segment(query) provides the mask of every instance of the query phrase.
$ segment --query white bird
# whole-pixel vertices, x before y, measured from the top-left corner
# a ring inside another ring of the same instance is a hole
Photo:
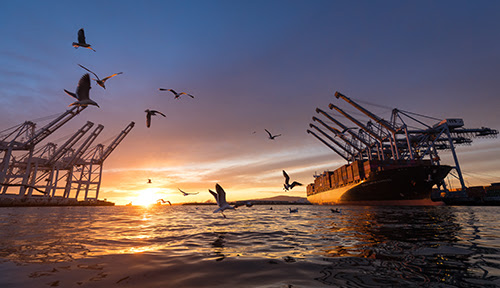
[[[146,111],[145,109],[146,115],[146,124],[148,128],[150,127],[151,123],[151,117],[152,115],[156,115],[158,114],[164,116],[162,117],[166,117],[167,116],[160,112],[155,110],[151,110],[147,109]]]
[[[86,43],[85,34],[84,30],[82,27],[78,32],[78,42],[73,42],[72,46],[76,48],[81,47],[90,49],[96,52],[91,46],[91,45]]]
[[[273,135],[266,129],[264,130],[268,133],[270,141],[271,140],[273,140],[277,137],[281,136],[281,134]]]
[[[297,213],[298,212],[298,208],[293,209],[289,208],[288,208],[290,213]]]
[[[218,184],[216,184],[216,191],[218,192],[213,192],[213,191],[209,189],[209,191],[214,197],[216,201],[219,208],[213,211],[213,213],[221,212],[221,213],[225,219],[226,217],[223,212],[224,210],[229,209],[235,209],[235,207],[229,205],[226,200],[226,194],[222,187]]]
[[[83,75],[79,81],[76,89],[76,93],[70,92],[68,90],[64,89],[65,92],[69,95],[73,97],[79,101],[74,102],[68,106],[83,106],[94,105],[98,107],[100,106],[95,102],[89,98],[89,92],[91,88],[90,81],[90,77],[88,73],[87,73]]]
[[[193,193],[189,193],[185,192],[179,188],[177,189],[185,196],[191,195],[195,195],[199,193],[200,192]]]
[[[178,99],[181,95],[186,95],[192,97],[190,98],[194,98],[194,96],[185,92],[182,92],[178,93],[174,90],[173,89],[159,88],[160,91],[168,91],[172,92],[175,96],[174,99]]]
[[[106,89],[105,84],[106,81],[111,78],[120,74],[123,74],[123,72],[119,72],[111,75],[111,76],[106,77],[102,79],[99,79],[99,78],[96,73],[95,73],[82,65],[78,64],[80,67],[86,70],[94,75],[98,79],[91,79],[95,81],[96,81],[97,84],[103,88]]]
[[[283,174],[285,178],[284,189],[285,191],[289,191],[290,190],[294,188],[292,187],[298,186],[302,186],[302,184],[298,182],[295,181],[290,184],[290,182],[289,184],[290,179],[289,175],[283,169]]]

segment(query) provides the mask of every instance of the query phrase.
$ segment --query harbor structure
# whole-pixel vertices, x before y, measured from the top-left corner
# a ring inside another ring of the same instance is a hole
[[[60,115],[42,128],[36,130],[36,123],[29,121],[5,130],[0,133],[0,206],[33,206],[86,205],[114,205],[114,203],[98,199],[102,177],[102,169],[104,162],[108,157],[128,134],[134,126],[133,121],[124,128],[107,147],[102,144],[92,145],[105,127],[99,124],[93,129],[94,123],[88,121],[79,129],[67,138],[65,142],[59,145],[53,142],[41,143],[45,139],[82,112],[87,107],[73,107]]]
[[[499,131],[485,127],[469,129],[464,127],[464,120],[459,118],[438,119],[393,108],[390,121],[376,115],[342,93],[336,91],[335,98],[346,102],[369,119],[366,123],[346,112],[337,105],[330,103],[327,108],[337,113],[335,115],[319,108],[315,109],[319,117],[313,116],[308,133],[324,144],[345,160],[347,164],[333,171],[326,171],[319,175],[315,175],[315,181],[307,186],[307,199],[311,202],[317,204],[407,205],[434,205],[453,195],[444,180],[449,173],[457,178],[461,186],[460,191],[467,191],[455,147],[459,145],[470,145],[473,138],[497,136]],[[454,161],[452,165],[441,164],[439,151],[450,150]],[[349,127],[345,122],[345,118],[350,122]],[[427,124],[431,119],[435,124]]]

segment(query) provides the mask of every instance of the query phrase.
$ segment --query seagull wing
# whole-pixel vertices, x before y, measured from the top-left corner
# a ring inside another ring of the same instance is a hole
[[[194,98],[194,96],[185,92],[181,92],[181,93],[178,94],[181,95],[186,95],[192,97],[190,98]]]
[[[146,124],[149,129],[151,122],[151,114],[150,112],[146,112]]]
[[[73,97],[78,100],[78,99],[75,93],[69,91],[65,89],[63,90],[69,95]]]
[[[151,110],[150,113],[154,115],[155,114],[157,113],[163,116],[164,117],[166,117],[166,115],[161,112],[160,112],[156,110]]]
[[[80,30],[79,28],[78,35],[78,40],[79,44],[86,44],[86,42],[84,30],[82,27]]]
[[[278,137],[282,135],[280,134],[276,135],[272,136],[274,137]]]
[[[265,130],[269,135],[270,138],[272,138],[272,134],[266,129]]]
[[[290,190],[291,189],[296,186],[302,186],[302,184],[298,182],[294,181],[290,186]]]
[[[290,178],[289,176],[285,171],[284,169],[283,171],[283,175],[285,178],[285,182],[286,186],[289,186],[289,182]]]
[[[171,89],[166,89],[166,90],[171,92],[176,96],[178,96],[178,94],[175,90]]]
[[[185,196],[187,196],[189,194],[185,192],[178,188],[179,191]]]
[[[217,193],[219,196],[219,201],[221,202],[218,202],[222,205],[226,203],[227,203],[226,198],[226,194],[222,187],[218,184],[216,184],[216,189]]]
[[[211,190],[209,188],[209,191],[214,197],[216,201],[218,206],[220,207],[219,199],[219,195]]]
[[[120,74],[123,74],[123,72],[119,72],[119,73],[112,74],[111,76],[106,77],[101,80],[103,82],[104,82],[109,79]]]
[[[169,89],[163,88],[159,88],[159,91],[166,91]]]
[[[77,99],[81,101],[82,100],[89,100],[89,92],[91,88],[90,79],[90,77],[88,73],[87,73],[83,75],[79,81],[76,90]]]
[[[78,64],[80,67],[93,74],[97,79],[98,81],[99,79],[100,78],[96,75],[98,74],[96,74],[92,71],[82,65]]]

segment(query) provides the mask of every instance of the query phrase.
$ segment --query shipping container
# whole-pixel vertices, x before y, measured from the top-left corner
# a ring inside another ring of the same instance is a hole
[[[311,195],[315,194],[314,185],[315,184],[310,183],[312,184],[307,185],[307,194],[308,196]]]
[[[346,167],[347,173],[347,179],[348,183],[350,183],[354,181],[353,170],[353,165],[349,165]]]

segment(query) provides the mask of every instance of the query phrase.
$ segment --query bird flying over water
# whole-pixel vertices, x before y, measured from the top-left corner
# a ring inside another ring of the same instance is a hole
[[[161,205],[162,202],[163,204],[167,203],[171,206],[172,206],[171,202],[167,200],[168,201],[166,201],[162,199],[158,199],[156,203],[158,204],[156,205]]]
[[[84,30],[82,27],[78,32],[78,42],[73,42],[72,46],[76,48],[81,47],[93,50],[95,52],[96,52],[91,46],[91,45],[86,43],[85,34]]]
[[[90,77],[88,73],[87,73],[83,75],[79,81],[76,89],[76,93],[70,92],[68,90],[64,89],[65,92],[69,95],[73,97],[79,101],[74,102],[68,106],[83,106],[94,105],[98,107],[100,106],[94,101],[89,98],[89,92],[91,88],[90,79]]]
[[[186,95],[192,97],[190,98],[194,98],[194,96],[185,92],[182,92],[178,93],[174,90],[173,89],[159,88],[160,91],[168,91],[172,92],[175,96],[174,99],[178,99],[181,95]]]
[[[289,184],[290,179],[289,175],[283,169],[283,174],[285,178],[284,189],[285,191],[289,191],[290,190],[294,188],[292,187],[298,186],[302,186],[302,184],[298,182],[295,181],[290,184],[290,182]]]
[[[222,187],[218,184],[216,184],[216,191],[218,192],[213,192],[213,191],[209,189],[209,191],[214,197],[216,201],[219,208],[213,211],[213,213],[220,212],[223,216],[225,219],[226,217],[223,212],[224,210],[229,209],[235,209],[235,207],[229,205],[226,200],[226,194]]]
[[[268,133],[270,141],[271,140],[273,140],[277,137],[281,136],[281,134],[273,135],[266,129],[264,130]]]
[[[82,65],[78,64],[80,67],[86,70],[94,75],[95,75],[96,79],[91,79],[94,80],[95,80],[98,85],[105,89],[106,89],[105,84],[106,81],[111,78],[120,74],[123,74],[123,72],[119,72],[111,75],[111,76],[106,77],[102,79],[99,78],[96,73],[95,73]]]
[[[185,196],[191,195],[195,195],[199,193],[200,192],[193,193],[189,193],[185,192],[182,190],[178,188],[179,191]]]
[[[158,114],[164,116],[162,117],[166,117],[167,116],[160,112],[155,110],[151,110],[147,109],[146,111],[145,109],[146,115],[146,124],[148,128],[150,127],[151,123],[151,117],[152,115],[156,115]]]
[[[298,213],[298,208],[293,209],[289,208],[288,208],[290,213]]]

